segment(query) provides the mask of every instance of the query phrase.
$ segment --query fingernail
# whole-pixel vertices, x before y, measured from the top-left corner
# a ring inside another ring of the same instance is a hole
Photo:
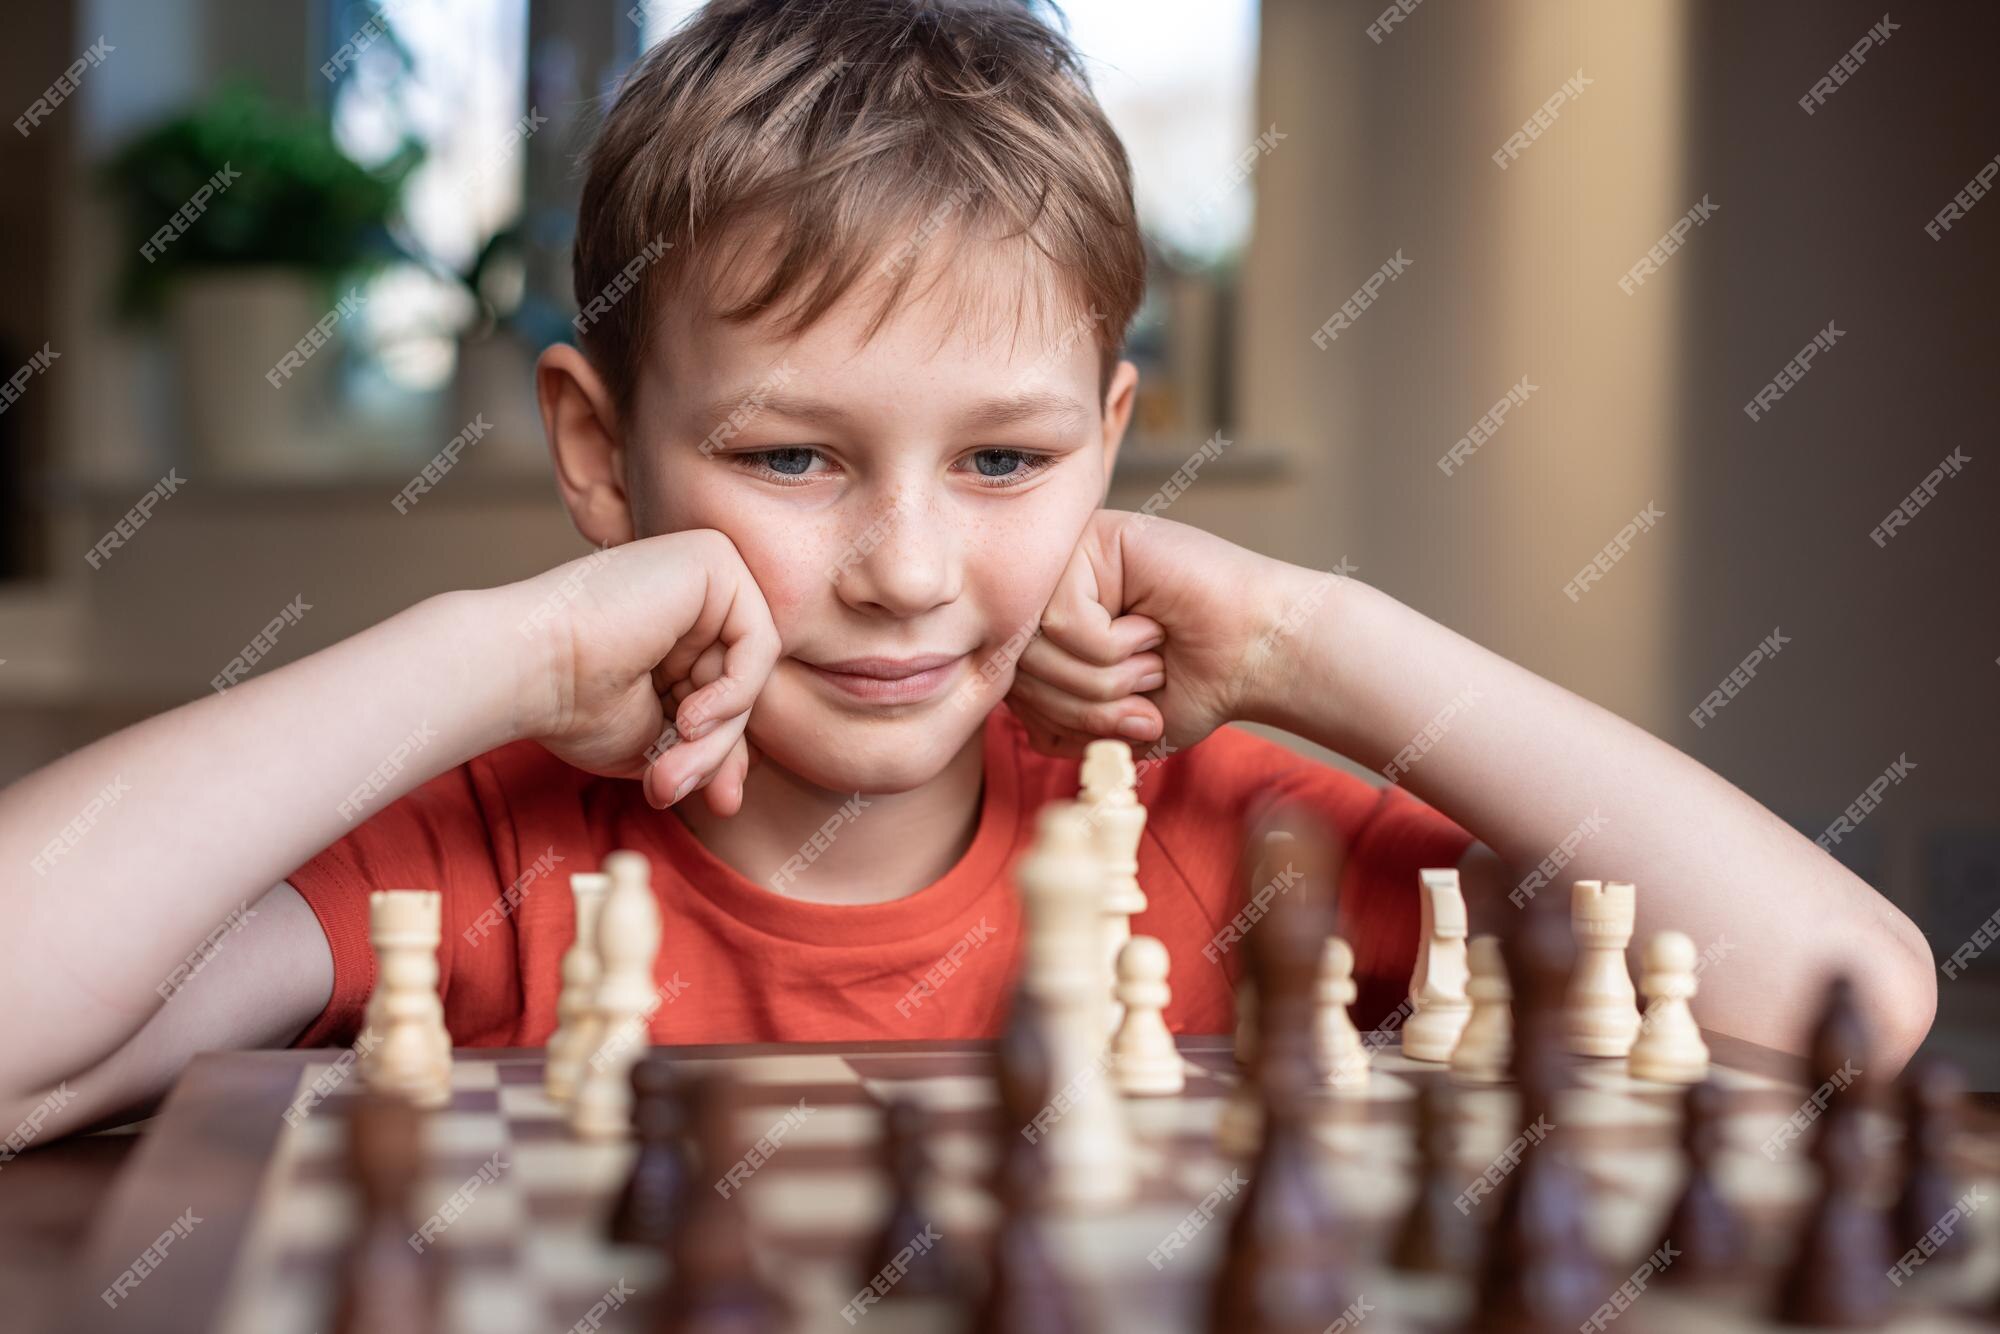
[[[1147,717],[1135,715],[1124,718],[1118,725],[1118,730],[1121,735],[1134,739],[1146,739],[1152,735],[1154,728],[1152,721]]]
[[[1133,686],[1133,693],[1143,693],[1160,688],[1164,685],[1165,679],[1163,673],[1156,672],[1148,674]]]
[[[677,804],[697,783],[699,775],[691,775],[684,780],[676,791],[669,805]]]
[[[1161,647],[1164,642],[1164,635],[1156,634],[1144,642],[1134,652],[1141,653],[1152,651]]]
[[[714,719],[696,721],[693,725],[682,729],[682,735],[687,742],[697,741],[710,732],[715,725]]]

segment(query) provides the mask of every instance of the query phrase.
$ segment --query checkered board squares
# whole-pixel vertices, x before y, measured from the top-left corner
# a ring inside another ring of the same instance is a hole
[[[801,1334],[854,1329],[841,1312],[870,1278],[857,1270],[889,1200],[876,1160],[880,1109],[895,1098],[914,1098],[930,1112],[928,1209],[947,1244],[976,1259],[996,1216],[986,1184],[996,1163],[998,1127],[989,1051],[929,1047],[888,1050],[808,1049],[711,1056],[691,1049],[681,1066],[731,1074],[745,1100],[738,1129],[745,1146],[791,1116],[782,1144],[741,1183],[741,1199],[760,1269],[788,1298]],[[632,1289],[631,1304],[598,1314],[606,1334],[645,1330],[668,1277],[663,1256],[606,1242],[603,1222],[631,1166],[632,1145],[578,1142],[543,1089],[539,1054],[458,1052],[450,1105],[426,1119],[429,1166],[417,1194],[420,1211],[435,1209],[497,1162],[435,1244],[447,1268],[444,1334],[557,1334],[585,1319],[608,1291]],[[1141,1187],[1131,1205],[1104,1216],[1056,1220],[1050,1229],[1054,1261],[1077,1282],[1102,1334],[1169,1334],[1201,1328],[1208,1279],[1227,1239],[1228,1203],[1198,1227],[1183,1228],[1248,1165],[1216,1151],[1214,1133],[1237,1079],[1225,1039],[1184,1039],[1189,1085],[1181,1096],[1126,1102]],[[313,1334],[330,1328],[343,1243],[352,1225],[340,1114],[359,1087],[350,1080],[298,1126],[284,1129],[266,1167],[217,1334]],[[1313,1134],[1324,1150],[1318,1167],[1351,1224],[1362,1292],[1385,1316],[1381,1329],[1445,1330],[1462,1320],[1469,1297],[1462,1282],[1397,1274],[1380,1267],[1381,1254],[1415,1191],[1414,1099],[1421,1086],[1449,1079],[1442,1067],[1409,1061],[1387,1043],[1377,1050],[1367,1086],[1315,1104]],[[1615,1065],[1587,1062],[1557,1112],[1593,1191],[1591,1230],[1615,1286],[1648,1251],[1685,1170],[1678,1148],[1678,1091],[1631,1080]],[[1773,1077],[1718,1067],[1715,1076],[1736,1099],[1722,1171],[1768,1262],[1780,1254],[1814,1188],[1803,1142],[1770,1162],[1758,1146],[1803,1103],[1804,1091]],[[1470,1187],[1518,1133],[1518,1096],[1508,1087],[1457,1089],[1458,1165]],[[1686,1300],[1657,1289],[1643,1300],[1647,1331],[1764,1329],[1750,1304]],[[953,1326],[941,1308],[891,1299],[862,1317],[872,1334],[946,1334]],[[1925,1314],[1899,1322],[1899,1331],[1975,1328]],[[1980,1260],[2000,1274],[2000,1236],[1985,1230]],[[1182,1249],[1162,1256],[1162,1244],[1179,1229],[1195,1233]],[[330,1068],[319,1062],[299,1069],[298,1090]],[[1471,1210],[1496,1212],[1497,1192]]]

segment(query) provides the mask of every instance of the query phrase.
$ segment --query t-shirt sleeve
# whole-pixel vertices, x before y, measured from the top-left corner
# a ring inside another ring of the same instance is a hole
[[[370,943],[369,894],[380,889],[416,889],[442,892],[444,909],[439,958],[441,995],[452,1009],[460,922],[468,904],[490,903],[501,891],[487,824],[468,765],[444,773],[382,809],[287,877],[315,914],[331,949],[334,977],[332,995],[323,1011],[294,1044],[309,1047],[351,1043],[358,1037],[363,1011],[375,981],[375,961]],[[511,956],[511,948],[480,952],[495,959]]]

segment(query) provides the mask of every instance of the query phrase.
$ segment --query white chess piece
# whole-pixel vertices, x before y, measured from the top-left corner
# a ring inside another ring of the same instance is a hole
[[[1613,1058],[1627,1056],[1640,1027],[1640,1015],[1625,952],[1634,928],[1636,905],[1632,883],[1577,880],[1572,889],[1572,927],[1579,951],[1566,998],[1566,1017],[1570,1050],[1585,1057]]]
[[[1472,1010],[1449,1063],[1453,1077],[1468,1083],[1496,1083],[1507,1079],[1512,1058],[1511,985],[1498,937],[1484,935],[1471,940],[1468,952],[1470,979],[1467,988]]]
[[[1470,1002],[1465,990],[1468,979],[1466,951],[1467,917],[1457,869],[1425,869],[1420,872],[1421,920],[1417,959],[1409,992],[1412,1011],[1402,1030],[1402,1053],[1412,1060],[1441,1063],[1448,1060],[1470,1015]]]
[[[548,1042],[544,1084],[549,1097],[562,1102],[572,1096],[584,1063],[601,1038],[593,1023],[593,1002],[603,972],[596,941],[597,920],[610,879],[603,873],[579,872],[569,876],[575,911],[576,934],[561,963],[562,986],[557,1003],[558,1027]]]
[[[1151,936],[1134,936],[1120,952],[1118,964],[1119,979],[1118,998],[1124,1008],[1121,1023],[1111,1045],[1112,1070],[1120,1091],[1126,1095],[1149,1096],[1179,1094],[1186,1084],[1182,1060],[1162,1014],[1172,995],[1168,982],[1170,959],[1165,944]]]
[[[377,961],[377,983],[366,1009],[366,1021],[380,1038],[363,1070],[367,1086],[429,1109],[449,1102],[451,1071],[450,1044],[438,991],[439,971],[437,952],[441,937],[441,895],[432,891],[390,890],[370,894],[371,941]]]
[[[1104,871],[1101,901],[1107,1036],[1116,1031],[1120,1021],[1119,1007],[1114,1000],[1118,956],[1131,936],[1131,918],[1147,910],[1147,900],[1137,880],[1137,853],[1148,813],[1136,798],[1136,770],[1128,743],[1113,739],[1098,739],[1087,744],[1080,771],[1080,800],[1091,823],[1093,845]]]
[[[1348,1012],[1359,992],[1353,976],[1355,962],[1352,947],[1338,936],[1329,936],[1324,945],[1317,979],[1314,1029],[1316,1066],[1323,1084],[1335,1088],[1355,1088],[1367,1085],[1372,1058]]]
[[[1643,985],[1650,1004],[1628,1058],[1628,1074],[1637,1079],[1679,1084],[1698,1083],[1707,1073],[1711,1055],[1689,1008],[1689,1001],[1697,992],[1696,949],[1690,937],[1677,931],[1661,931],[1650,938],[1645,951]]]
[[[1045,1020],[1051,1102],[1037,1118],[1049,1162],[1047,1188],[1051,1204],[1067,1211],[1086,1211],[1114,1207],[1130,1199],[1135,1183],[1122,1105],[1105,1073],[1110,1059],[1102,1027],[1104,1004],[1100,922],[1097,909],[1103,869],[1092,848],[1087,815],[1076,802],[1054,802],[1042,808],[1034,845],[1015,870],[1026,923],[1022,985],[1040,1004]]]
[[[631,1102],[630,1069],[649,1048],[647,1021],[659,1002],[654,970],[662,933],[661,915],[650,884],[650,865],[642,853],[618,851],[604,861],[610,884],[599,912],[597,938],[603,972],[592,1007],[598,1042],[580,1075],[571,1104],[570,1124],[576,1135],[606,1140],[628,1134]]]

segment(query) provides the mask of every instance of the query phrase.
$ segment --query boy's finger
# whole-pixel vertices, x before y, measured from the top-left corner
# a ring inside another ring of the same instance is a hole
[[[1100,572],[1092,558],[1092,544],[1087,541],[1079,545],[1042,614],[1041,629],[1047,638],[1084,660],[1105,667],[1164,643],[1164,632],[1158,623],[1140,614],[1121,616],[1115,571]]]
[[[1157,649],[1164,641],[1163,627],[1147,616],[1133,614],[1114,618],[1101,605],[1085,599],[1065,598],[1058,597],[1069,605],[1059,607],[1054,600],[1044,612],[1041,626],[1043,637],[1081,660],[1107,668],[1139,653]]]
[[[1106,702],[1160,688],[1164,685],[1164,660],[1156,653],[1141,653],[1108,667],[1086,662],[1045,638],[1030,642],[1017,664],[1017,672],[1038,678],[1082,699]]]
[[[700,739],[722,719],[746,715],[777,662],[779,639],[769,625],[754,627],[722,651],[719,661],[722,674],[693,692],[680,705],[676,713],[677,726],[690,738]],[[696,666],[709,662],[708,655],[704,654]]]
[[[747,722],[747,715],[739,714],[723,721],[712,730],[697,739],[687,739],[661,754],[648,768],[644,781],[646,798],[657,809],[665,809],[695,790],[697,785],[715,773],[740,737]]]
[[[704,787],[704,797],[711,811],[719,816],[727,817],[735,815],[742,808],[744,783],[748,766],[747,741],[739,736],[714,777]]]
[[[1078,735],[1046,718],[1030,704],[1019,696],[1009,695],[1008,705],[1027,733],[1031,747],[1039,753],[1060,758],[1080,758],[1088,738]]]
[[[1110,702],[1083,700],[1035,677],[1017,674],[1009,699],[1020,699],[1057,726],[1092,737],[1117,737],[1132,741],[1151,741],[1162,735],[1163,723],[1158,707],[1143,697],[1129,695]]]

